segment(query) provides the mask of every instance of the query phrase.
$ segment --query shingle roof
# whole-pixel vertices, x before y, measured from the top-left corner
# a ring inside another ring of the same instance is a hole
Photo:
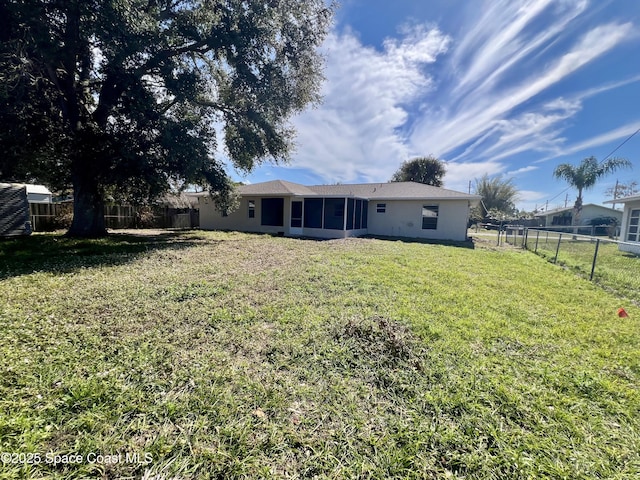
[[[285,195],[308,196],[312,196],[316,194],[307,187],[296,183],[280,180],[276,180],[272,181],[264,182],[249,185],[245,185],[238,187],[238,192],[242,195]]]
[[[609,203],[613,204],[618,203],[624,203],[638,201],[640,200],[640,195],[630,195],[632,196],[623,197],[611,200],[606,201],[603,203]]]
[[[309,189],[323,196],[341,195],[348,196],[356,196],[366,198],[371,200],[416,199],[458,199],[479,200],[481,197],[477,195],[473,195],[414,182],[392,182],[390,183],[350,184],[338,185],[326,185],[310,186]]]
[[[568,207],[561,207],[541,212],[535,215],[535,217],[543,217],[560,213],[564,212],[573,211],[575,207],[572,206]],[[616,211],[621,212],[610,207],[606,207],[596,204],[591,203],[583,205],[583,209],[589,206],[600,208],[605,210]]]
[[[50,194],[52,193],[46,186],[37,184],[31,184],[11,183],[1,184],[4,185],[11,185],[15,187],[26,187],[27,193],[40,194]]]
[[[445,200],[443,199],[479,201],[481,196],[456,191],[414,182],[404,182],[382,183],[326,185],[305,186],[291,182],[280,180],[274,180],[266,182],[239,186],[238,193],[244,196],[301,196],[310,197],[317,196],[332,197],[343,197],[352,196],[372,200]],[[196,196],[205,196],[209,193],[204,192],[192,195]]]

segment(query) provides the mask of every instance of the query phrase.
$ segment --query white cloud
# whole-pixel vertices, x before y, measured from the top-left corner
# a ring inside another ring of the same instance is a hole
[[[604,145],[617,140],[625,139],[640,129],[640,121],[627,124],[591,138],[562,148],[555,152],[555,154],[544,158],[538,161],[538,163],[546,161],[560,157],[587,151],[596,147]]]
[[[307,111],[293,120],[298,132],[297,143],[300,147],[295,155],[295,166],[308,168],[328,181],[352,181],[360,178],[375,181],[389,178],[403,160],[407,159],[411,153],[405,137],[401,132],[409,117],[407,106],[417,100],[432,87],[432,79],[423,69],[424,65],[435,61],[447,48],[448,38],[437,29],[419,25],[405,30],[405,36],[400,40],[386,40],[383,52],[364,46],[352,33],[330,35],[324,45],[327,57],[325,95],[324,103],[316,109]]]
[[[543,206],[546,199],[549,198],[549,193],[545,192],[529,190],[519,190],[518,195],[518,199],[516,205],[520,210],[531,211],[535,209],[539,209]]]
[[[591,29],[575,44],[573,48],[555,61],[545,71],[535,71],[521,80],[516,86],[497,88],[488,92],[484,87],[477,90],[470,90],[461,101],[461,108],[445,111],[444,116],[425,116],[417,122],[412,139],[412,146],[418,150],[429,146],[436,155],[443,155],[470,142],[496,127],[515,109],[601,55],[622,41],[631,31],[632,23],[618,24],[611,23]],[[537,118],[544,119],[537,126],[530,121],[537,119],[533,113],[529,120],[520,126],[513,124],[516,132],[521,130],[520,137],[548,129],[550,124],[565,119],[566,115],[543,117],[540,113]],[[467,74],[464,81],[482,86],[485,79],[480,70],[477,78],[469,79]],[[458,99],[454,97],[447,102],[451,105],[456,105]],[[549,136],[542,138],[548,143]],[[500,145],[496,145],[493,150],[499,149]]]
[[[524,173],[526,173],[537,170],[540,167],[534,166],[526,166],[528,167],[524,167],[511,171],[509,171],[505,174],[509,177],[511,177]]]
[[[489,3],[485,13],[455,51],[454,61],[459,61],[466,56],[471,58],[470,64],[455,90],[458,90],[466,86],[475,91],[488,91],[496,85],[509,70],[528,56],[536,53],[538,49],[545,47],[567,28],[570,22],[586,9],[587,0],[568,1],[563,4],[546,0],[538,0],[523,2],[509,0]],[[536,31],[534,35],[530,33],[530,24],[550,7],[555,7],[554,23],[549,23],[543,31]],[[478,32],[482,32],[482,38],[478,38]]]
[[[600,58],[633,36],[632,23],[610,22],[594,26],[582,21],[588,6],[587,0],[494,0],[469,3],[465,13],[481,12],[460,28],[461,36],[454,38],[434,25],[414,24],[404,28],[397,38],[387,38],[379,49],[364,45],[352,31],[329,34],[323,49],[327,60],[325,72],[324,103],[316,109],[307,111],[292,120],[298,133],[292,167],[306,169],[327,182],[386,181],[403,161],[414,156],[431,154],[449,160],[445,187],[467,191],[469,180],[488,174],[526,175],[539,167],[510,165],[516,155],[527,151],[549,159],[622,137],[622,128],[567,146],[566,129],[583,110],[587,98],[640,80],[638,76],[550,98],[548,92],[559,89],[579,70]]]
[[[506,167],[503,163],[492,161],[487,161],[483,162],[447,162],[446,167],[446,173],[444,179],[445,188],[462,191],[467,191],[469,187],[469,181],[472,186],[472,192],[475,184],[475,180],[480,178],[487,173],[490,176],[503,173]]]

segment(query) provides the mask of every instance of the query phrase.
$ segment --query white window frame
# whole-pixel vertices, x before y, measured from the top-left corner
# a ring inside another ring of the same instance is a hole
[[[631,242],[640,242],[640,208],[636,209],[632,209],[630,210],[626,241]],[[634,228],[635,232],[630,231]]]
[[[437,230],[438,226],[439,212],[439,204],[431,204],[427,205],[422,205],[422,230]],[[425,227],[425,222],[424,224],[425,219],[435,219],[435,227]],[[431,214],[425,215],[425,210]]]

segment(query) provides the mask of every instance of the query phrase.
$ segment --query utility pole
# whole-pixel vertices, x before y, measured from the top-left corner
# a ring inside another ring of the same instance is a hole
[[[567,192],[565,199],[564,208],[568,207],[567,206],[568,200],[568,194]]]
[[[470,195],[471,191],[471,180],[469,180],[468,188],[468,192]]]

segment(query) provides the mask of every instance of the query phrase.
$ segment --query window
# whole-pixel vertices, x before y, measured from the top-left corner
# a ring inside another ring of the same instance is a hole
[[[437,229],[437,225],[439,209],[439,205],[425,205],[422,209],[422,229]]]
[[[305,198],[304,203],[304,228],[322,228],[323,210],[323,199],[311,198]]]
[[[324,229],[343,230],[344,226],[344,210],[345,198],[326,198],[324,204]]]
[[[302,215],[303,209],[301,201],[293,201],[291,209],[291,228],[298,228],[302,227]]]
[[[627,235],[627,241],[632,242],[640,242],[640,230],[639,232],[640,224],[640,209],[632,209],[630,213],[629,224]]]
[[[376,212],[379,213],[385,213],[386,211],[386,203],[378,203],[377,205]]]
[[[284,198],[263,198],[261,202],[261,225],[268,226],[284,226]]]
[[[248,203],[248,217],[251,218],[255,218],[255,201],[253,200],[249,200]]]

